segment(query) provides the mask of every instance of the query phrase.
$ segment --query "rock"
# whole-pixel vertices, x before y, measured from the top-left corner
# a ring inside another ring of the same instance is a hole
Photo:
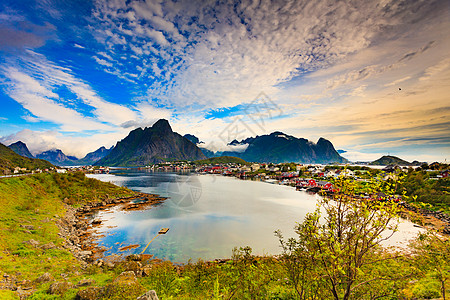
[[[56,282],[50,285],[50,287],[48,291],[49,294],[55,294],[63,296],[62,295],[69,289],[73,287],[72,283],[65,281],[61,281],[63,282]]]
[[[142,255],[138,254],[133,254],[128,256],[127,255],[126,260],[131,261],[142,261]]]
[[[125,284],[129,285],[138,283],[137,282],[137,279],[134,271],[126,271],[124,272],[123,272],[117,277],[113,280],[113,284],[117,284],[121,285]]]
[[[144,266],[141,271],[142,276],[150,276],[152,268],[153,267],[146,265],[148,266]]]
[[[139,275],[141,272],[142,264],[140,262],[136,261],[131,261],[127,263],[126,268],[127,271],[133,271],[134,273]]]
[[[110,262],[108,262],[104,265],[107,265],[105,266],[111,269],[115,267],[114,263]]]
[[[76,286],[76,287],[89,286],[95,283],[95,280],[93,279],[87,278],[89,279],[84,279],[80,280]]]
[[[33,239],[31,239],[27,241],[22,242],[25,244],[28,244],[34,246],[32,247],[37,247],[40,243],[40,242]]]
[[[92,251],[81,251],[80,254],[82,256],[88,256],[92,255]]]
[[[156,291],[152,290],[149,290],[144,294],[138,297],[137,300],[159,300],[159,298],[157,296]]]
[[[99,299],[102,293],[103,293],[103,289],[100,287],[87,287],[86,289],[78,291],[76,296],[75,299],[80,300],[94,300]]]
[[[32,225],[24,225],[23,224],[19,225],[20,227],[28,230],[34,230],[34,226]]]
[[[45,250],[52,249],[56,247],[53,243],[54,242],[50,242],[50,243],[45,244],[41,246],[41,249]]]
[[[93,225],[98,225],[102,223],[102,221],[98,219],[94,219],[92,222]]]
[[[32,288],[32,282],[29,280],[24,280],[17,283],[23,290],[28,290]]]
[[[36,282],[40,283],[52,281],[54,280],[53,276],[49,273],[44,273],[44,274],[37,278],[36,281]]]

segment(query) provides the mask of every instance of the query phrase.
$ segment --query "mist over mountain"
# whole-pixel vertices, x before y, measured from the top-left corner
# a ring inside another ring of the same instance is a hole
[[[267,162],[280,163],[287,162],[310,163],[333,163],[331,162],[342,163],[347,162],[335,149],[332,143],[324,138],[320,138],[316,144],[303,138],[297,138],[278,131],[270,134],[247,138],[241,141],[234,140],[228,145],[239,146],[249,145],[243,152],[231,151],[226,151],[221,155],[234,156],[239,157],[247,161],[256,162]]]

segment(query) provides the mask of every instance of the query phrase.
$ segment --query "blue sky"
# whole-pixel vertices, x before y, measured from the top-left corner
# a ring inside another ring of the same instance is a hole
[[[22,139],[34,154],[54,147],[79,158],[101,146],[110,147],[136,127],[150,126],[159,118],[168,118],[174,130],[182,134],[190,133],[198,136],[205,146],[215,150],[225,149],[230,140],[278,131],[316,141],[320,136],[331,140],[337,149],[347,150],[344,156],[352,160],[371,160],[385,154],[397,155],[408,160],[443,161],[450,155],[450,5],[448,1],[338,1],[144,1],[100,0],[96,1],[20,0],[0,2],[0,142],[8,144]]]

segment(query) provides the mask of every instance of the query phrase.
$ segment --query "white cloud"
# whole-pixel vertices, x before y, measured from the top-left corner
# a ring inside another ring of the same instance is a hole
[[[56,123],[61,125],[61,129],[65,131],[78,131],[89,130],[93,128],[104,130],[111,129],[109,126],[99,123],[92,119],[84,117],[83,115],[62,105],[54,100],[58,98],[58,95],[54,93],[30,76],[12,67],[1,70],[3,74],[8,77],[7,87],[6,91],[10,97],[14,99],[35,116],[30,116],[34,120],[39,119]]]
[[[63,130],[71,131],[94,130],[112,130],[111,125],[118,125],[130,120],[137,119],[137,114],[132,110],[124,106],[106,101],[100,98],[97,94],[88,84],[72,75],[71,70],[56,65],[48,61],[41,55],[28,50],[29,56],[25,59],[26,66],[20,70],[12,66],[4,68],[2,74],[9,79],[9,86],[7,92],[10,96],[21,104],[34,115],[48,121],[63,125]],[[92,107],[95,118],[87,118],[75,110],[64,106],[64,99],[61,99],[53,90],[60,86],[65,86],[77,96],[83,103]]]
[[[94,151],[103,146],[108,148],[116,144],[117,141],[124,138],[128,132],[127,130],[121,130],[111,133],[96,134],[86,137],[80,137],[66,136],[55,130],[45,131],[39,131],[24,129],[14,134],[0,138],[0,142],[6,145],[8,145],[18,141],[24,142],[27,146],[32,154],[35,155],[51,149],[60,149],[67,155],[72,155],[82,159],[88,152]]]

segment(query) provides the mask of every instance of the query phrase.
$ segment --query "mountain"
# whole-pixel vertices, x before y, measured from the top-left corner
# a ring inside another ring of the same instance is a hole
[[[110,149],[108,149],[103,146],[98,149],[94,151],[87,154],[86,155],[84,158],[77,160],[77,165],[91,165],[93,164],[104,157],[110,153],[113,148],[112,146]]]
[[[43,169],[54,167],[50,162],[44,160],[26,157],[20,155],[4,145],[0,143],[0,172],[7,174],[11,173],[14,168],[17,167],[25,168],[29,170],[33,170],[38,168]]]
[[[16,153],[22,156],[30,158],[34,158],[34,157],[30,152],[25,143],[21,142],[22,141],[18,141],[14,143],[8,146],[8,147]]]
[[[190,141],[198,146],[200,144],[204,144],[204,142],[200,141],[199,138],[193,135],[189,134],[185,134],[184,137]],[[208,158],[216,157],[221,156],[216,153],[208,149],[201,147],[199,147],[203,154]]]
[[[266,162],[281,163],[286,162],[309,163],[342,163],[347,162],[335,149],[331,142],[321,137],[316,144],[303,138],[297,138],[277,131],[270,134],[250,138],[240,141],[234,140],[229,145],[235,146],[248,144],[248,147],[242,152],[225,151],[222,155],[235,156],[251,162]]]
[[[198,137],[195,136],[190,134],[185,134],[183,137],[187,139],[193,143],[197,145],[197,144],[201,143]]]
[[[57,149],[52,149],[54,150],[49,150],[36,155],[37,158],[46,160],[50,162],[55,165],[62,166],[68,166],[77,165],[77,163],[78,159],[76,157],[72,156],[66,156],[61,150]]]
[[[143,128],[138,128],[130,132],[128,136],[117,143],[110,153],[100,160],[95,165],[120,166],[141,166],[168,161],[181,160],[194,160],[205,159],[206,157],[196,145],[181,135],[173,131],[168,121],[164,119],[160,119],[151,127]]]
[[[392,165],[409,166],[414,164],[399,158],[395,156],[391,156],[387,155],[389,156],[383,156],[380,158],[370,163],[369,165],[382,165],[386,166],[388,165]]]

